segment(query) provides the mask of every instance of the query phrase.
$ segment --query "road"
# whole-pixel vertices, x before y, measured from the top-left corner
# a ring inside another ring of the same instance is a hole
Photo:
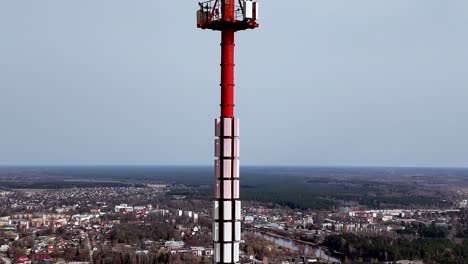
[[[91,242],[89,237],[88,232],[85,232],[86,247],[88,251],[89,255],[89,262],[92,264],[93,262],[93,256],[92,258],[93,253],[91,245]]]

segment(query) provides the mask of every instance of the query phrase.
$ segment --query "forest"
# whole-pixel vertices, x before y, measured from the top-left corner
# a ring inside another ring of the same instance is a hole
[[[293,208],[323,210],[328,210],[351,203],[356,203],[373,209],[390,208],[428,208],[452,206],[446,202],[451,200],[451,191],[440,186],[468,186],[468,170],[460,169],[406,168],[356,168],[334,167],[257,167],[241,167],[241,197],[246,200],[272,203]],[[7,189],[50,189],[80,187],[115,187],[144,186],[148,184],[171,184],[171,195],[182,195],[192,199],[211,199],[213,192],[213,168],[209,166],[86,166],[70,167],[37,167],[0,168],[0,185]]]
[[[433,229],[426,232],[428,236],[419,238],[413,240],[400,238],[396,239],[379,236],[373,237],[359,236],[349,233],[330,236],[326,238],[324,245],[337,251],[341,256],[345,256],[345,262],[362,261],[366,263],[374,261],[395,261],[405,259],[420,259],[428,263],[461,264],[468,263],[468,239],[466,239],[460,244],[441,236],[446,232]]]

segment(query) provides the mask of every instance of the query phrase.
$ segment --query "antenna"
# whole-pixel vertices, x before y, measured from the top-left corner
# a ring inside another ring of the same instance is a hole
[[[239,121],[234,115],[234,91],[235,85],[234,78],[235,32],[259,27],[256,21],[258,17],[258,5],[256,1],[239,0],[237,6],[235,0],[211,0],[199,3],[200,8],[197,12],[197,27],[203,29],[209,29],[221,32],[221,110],[220,117],[215,120],[215,167],[215,186],[213,220],[213,231],[214,253],[213,264],[234,264],[239,262],[239,245],[241,241],[241,209],[239,177]]]

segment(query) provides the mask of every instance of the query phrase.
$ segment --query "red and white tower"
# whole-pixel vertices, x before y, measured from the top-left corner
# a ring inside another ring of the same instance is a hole
[[[197,12],[197,28],[221,31],[221,116],[215,120],[215,154],[216,158],[215,163],[215,193],[213,219],[214,263],[219,264],[232,263],[239,263],[239,245],[241,238],[241,205],[239,193],[239,121],[234,115],[234,66],[235,32],[237,31],[257,28],[258,8],[258,2],[242,0],[210,0],[199,4],[200,8]]]

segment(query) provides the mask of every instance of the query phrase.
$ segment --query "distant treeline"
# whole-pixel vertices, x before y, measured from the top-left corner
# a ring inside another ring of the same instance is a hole
[[[191,188],[175,187],[168,192],[167,194],[169,195],[173,195],[186,196],[193,200],[194,199],[198,200],[199,199],[204,200],[208,200],[212,199],[213,195],[213,189],[208,185],[204,186],[200,186],[196,188]]]
[[[431,207],[439,205],[441,197],[429,192],[418,192],[420,186],[417,181],[428,179],[432,181],[442,182],[447,178],[463,181],[468,174],[468,170],[446,169],[398,168],[330,168],[284,167],[242,167],[241,174],[241,199],[272,203],[294,208],[331,209],[343,203],[353,201],[370,208],[399,207]],[[171,191],[169,195],[183,195],[193,199],[212,199],[214,178],[212,166],[206,166],[84,166],[80,167],[9,168],[0,168],[0,186],[19,189],[24,188],[53,189],[80,187],[115,187],[138,186],[157,183],[176,184],[185,186]],[[15,176],[15,181],[10,180]]]
[[[135,186],[140,187],[145,186],[140,184],[132,184],[116,182],[98,182],[66,181],[43,181],[35,182],[31,181],[25,182],[27,181],[8,182],[0,181],[0,185],[3,187],[13,189],[52,189],[75,188],[87,188],[110,187],[126,187]]]
[[[258,175],[254,178],[249,178],[248,174],[241,180],[241,199],[246,200],[273,203],[292,208],[309,209],[331,209],[337,206],[340,201],[354,201],[372,208],[381,208],[389,205],[406,207],[417,206],[427,207],[437,205],[440,199],[435,197],[416,195],[408,195],[407,186],[401,186],[400,190],[398,186],[391,185],[394,190],[394,196],[389,196],[382,193],[381,189],[387,188],[382,184],[378,184],[361,181],[357,181],[352,184],[321,178],[310,180],[303,177],[293,177],[278,175]],[[169,192],[170,195],[183,195],[193,199],[211,199],[213,192],[213,184],[193,186],[182,180],[179,180],[187,186],[174,189]]]
[[[425,206],[438,205],[440,198],[436,197],[426,196],[408,195],[396,196],[369,196],[364,193],[357,196],[355,195],[345,195],[337,194],[335,199],[346,200],[358,201],[361,205],[365,205],[376,209],[383,207],[381,206],[390,205],[416,206]]]

